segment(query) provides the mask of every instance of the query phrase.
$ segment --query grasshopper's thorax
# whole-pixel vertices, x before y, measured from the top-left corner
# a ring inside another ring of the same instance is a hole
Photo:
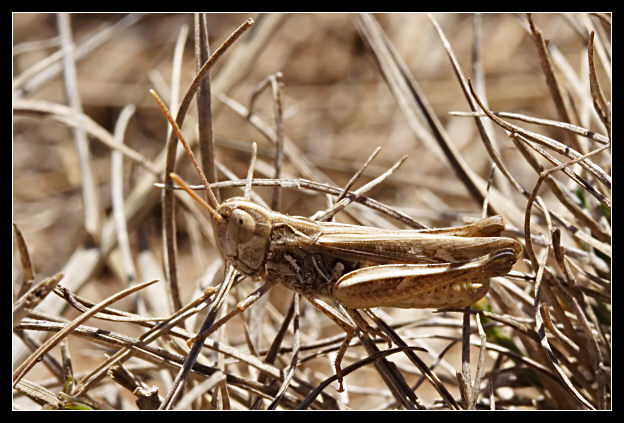
[[[247,199],[235,197],[227,200],[218,207],[217,211],[223,220],[218,222],[213,220],[214,230],[218,247],[223,257],[240,272],[250,276],[261,276],[265,271],[265,265],[272,227],[272,219],[270,210]]]

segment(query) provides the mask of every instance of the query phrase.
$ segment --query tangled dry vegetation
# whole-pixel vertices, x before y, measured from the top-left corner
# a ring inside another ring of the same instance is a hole
[[[13,15],[13,295],[13,409],[61,408],[178,409],[610,409],[611,401],[611,14],[376,14],[61,15],[21,14]],[[394,340],[391,346],[364,333],[355,338],[343,361],[345,391],[338,394],[332,362],[345,334],[334,323],[279,285],[243,313],[231,319],[193,351],[193,364],[186,343],[205,325],[228,314],[260,284],[228,272],[216,250],[205,212],[184,193],[162,188],[163,176],[173,169],[195,184],[198,180],[181,148],[168,149],[168,124],[147,91],[157,91],[169,107],[185,117],[182,131],[199,153],[209,181],[218,180],[220,199],[241,195],[254,141],[259,145],[253,197],[286,214],[308,216],[326,208],[379,145],[378,156],[361,172],[350,192],[381,175],[405,154],[402,165],[336,215],[338,221],[387,228],[455,226],[494,213],[506,219],[506,235],[523,243],[523,254],[507,277],[493,277],[488,295],[469,310],[372,309],[365,314],[370,324]],[[197,95],[192,80],[207,57],[207,38],[212,66]]]

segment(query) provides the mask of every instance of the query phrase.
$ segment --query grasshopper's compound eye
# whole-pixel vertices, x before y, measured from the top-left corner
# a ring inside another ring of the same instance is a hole
[[[235,209],[232,213],[229,219],[228,226],[228,231],[238,243],[243,243],[251,239],[255,232],[256,224],[254,218],[248,213],[239,209]]]

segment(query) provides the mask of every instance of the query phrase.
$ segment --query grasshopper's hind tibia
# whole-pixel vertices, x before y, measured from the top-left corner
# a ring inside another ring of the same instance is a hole
[[[343,376],[341,368],[341,363],[344,356],[356,331],[358,328],[363,331],[374,337],[378,337],[386,341],[391,348],[392,342],[386,334],[370,326],[356,309],[345,308],[347,316],[317,298],[310,297],[306,297],[311,304],[344,330],[346,335],[336,354],[334,361],[334,367],[339,386],[338,391],[341,392],[344,390],[343,381]]]
[[[392,340],[383,332],[369,325],[367,322],[356,309],[350,308],[345,308],[346,311],[360,329],[365,332],[374,337],[380,338],[387,342],[389,349],[392,345]]]
[[[340,365],[345,353],[349,346],[350,342],[355,334],[357,327],[356,323],[355,323],[324,302],[314,297],[306,296],[309,302],[318,310],[324,314],[345,331],[346,335],[336,354],[334,361],[334,367],[339,386],[338,391],[343,392],[344,391],[342,370]]]

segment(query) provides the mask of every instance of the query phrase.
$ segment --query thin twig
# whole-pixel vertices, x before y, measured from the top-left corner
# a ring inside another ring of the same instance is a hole
[[[279,186],[283,188],[299,189],[306,189],[338,196],[342,194],[343,189],[301,178],[292,180],[288,179],[282,179],[278,180],[262,178],[254,178],[251,185],[264,186]],[[354,192],[350,191],[345,198],[355,197],[354,201],[376,210],[396,219],[412,228],[419,229],[423,229],[427,227],[404,213],[383,204],[375,200],[368,197],[357,197]],[[224,181],[209,185],[216,188],[235,187],[245,187],[248,180],[233,180],[231,181]],[[170,190],[183,189],[179,187],[173,186],[167,186],[161,183],[153,183],[156,187]],[[200,190],[205,188],[203,186],[191,185],[187,186],[192,190]]]
[[[277,408],[284,394],[287,389],[294,374],[298,360],[300,336],[299,327],[299,306],[300,294],[296,293],[293,297],[293,330],[292,353],[291,361],[288,368],[283,382],[275,398],[269,406],[268,409],[272,410]]]
[[[158,281],[154,280],[148,282],[142,283],[126,289],[115,294],[95,305],[92,309],[76,318],[62,330],[49,339],[36,351],[13,372],[13,386],[36,364],[43,354],[44,354],[57,344],[74,329],[101,309],[115,302]]]
[[[324,221],[329,219],[342,209],[352,202],[357,200],[360,196],[369,191],[374,187],[382,182],[392,174],[407,158],[407,156],[403,156],[400,160],[396,162],[393,166],[381,175],[352,193],[347,198],[345,190],[343,190],[339,197],[343,197],[331,207],[320,213],[315,214],[312,218],[313,220]]]
[[[596,238],[603,242],[611,242],[611,237],[610,233],[591,217],[587,215],[585,211],[564,192],[557,180],[548,176],[545,180],[553,193],[559,200],[574,216],[579,222],[592,229]],[[512,140],[529,165],[538,173],[542,172],[544,169],[536,159],[515,134],[511,135]],[[557,214],[551,212],[560,223],[568,223]],[[571,229],[570,225],[565,224],[567,228]],[[576,233],[576,229],[569,232]]]
[[[205,337],[200,335],[195,338],[195,342],[185,359],[184,364],[179,371],[171,387],[167,396],[160,405],[159,409],[164,410],[172,408],[177,398],[180,393],[185,381],[189,374],[203,346],[203,341]],[[210,306],[210,309],[202,327],[202,332],[213,326],[214,321],[234,281],[237,277],[237,273],[230,265],[228,271],[222,284],[216,294],[216,297]]]
[[[586,137],[601,144],[609,144],[609,138],[605,136],[582,127],[565,122],[557,121],[529,116],[525,114],[515,113],[509,112],[491,111],[494,116],[522,121],[539,125],[563,129],[584,137]],[[454,112],[452,111],[448,114],[455,116],[486,116],[486,114],[482,112]]]
[[[47,278],[36,284],[35,284],[15,301],[13,305],[13,329],[28,312],[36,307],[41,301],[45,299],[48,294],[53,291],[60,282],[63,277],[63,273],[59,273],[54,276]]]
[[[272,100],[274,107],[275,131],[275,145],[276,143],[274,168],[275,166],[274,178],[278,180],[281,176],[284,142],[283,112],[282,97],[282,90],[283,84],[281,80],[283,76],[281,72],[277,72],[268,76],[255,88],[251,95],[248,108],[248,117],[252,115],[253,111],[253,107],[260,93],[270,84],[272,92]],[[271,204],[272,210],[279,211],[281,202],[281,189],[275,188],[273,192],[273,198]]]
[[[378,154],[382,147],[378,146],[365,162],[353,175],[344,187],[342,192],[336,199],[337,202],[342,200],[348,193],[351,188],[374,159]]]

